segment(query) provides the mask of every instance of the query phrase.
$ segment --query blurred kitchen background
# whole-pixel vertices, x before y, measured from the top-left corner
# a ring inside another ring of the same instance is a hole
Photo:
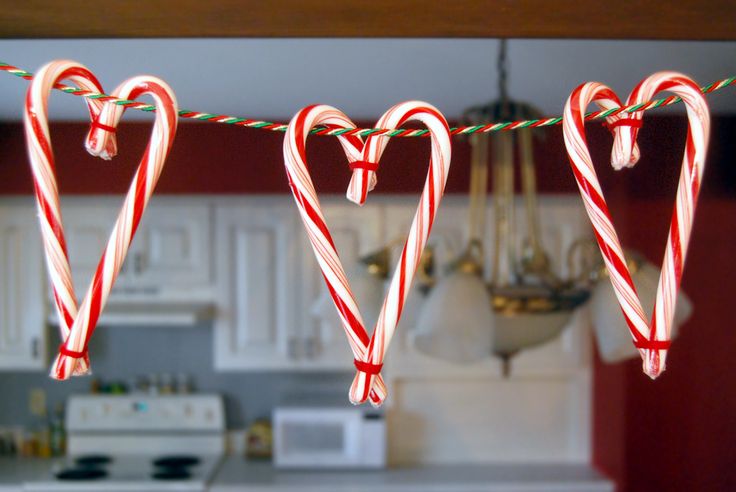
[[[520,137],[454,138],[450,178],[425,259],[384,368],[391,396],[382,410],[350,407],[346,394],[353,375],[352,358],[290,196],[282,166],[282,134],[181,120],[174,147],[105,314],[90,343],[93,376],[58,382],[47,377],[51,359],[59,344],[41,251],[21,119],[26,82],[6,74],[0,76],[0,451],[7,456],[36,455],[14,482],[0,479],[0,490],[58,490],[58,473],[85,466],[62,454],[71,441],[80,455],[150,454],[150,450],[111,445],[122,433],[171,435],[171,446],[155,454],[198,455],[180,436],[210,435],[213,459],[163,469],[189,473],[201,490],[247,490],[253,483],[352,490],[355,482],[397,491],[434,485],[444,490],[503,490],[514,485],[532,490],[726,490],[736,485],[733,416],[736,412],[733,313],[727,298],[735,283],[736,205],[736,98],[731,87],[706,97],[713,113],[711,147],[678,312],[678,335],[669,354],[667,372],[654,383],[644,375],[590,243],[591,231],[568,164],[559,126]],[[518,118],[559,115],[571,90],[584,81],[601,80],[625,97],[632,85],[656,70],[673,69],[689,74],[701,85],[736,74],[736,43],[512,40],[500,65],[498,40],[44,40],[0,41],[0,60],[34,71],[53,58],[74,58],[94,70],[108,91],[129,75],[149,72],[171,83],[182,108],[286,122],[302,106],[319,101],[336,106],[367,128],[385,108],[405,99],[423,99],[437,106],[453,124],[504,119],[498,106],[477,107],[501,99],[501,71],[506,70],[506,88]],[[310,165],[346,269],[371,323],[380,305],[386,269],[390,275],[424,179],[429,146],[423,138],[392,141],[381,164],[376,190],[362,209],[343,198],[350,172],[334,138],[310,139]],[[150,115],[129,110],[119,132],[120,155],[110,163],[88,157],[81,146],[87,130],[84,104],[72,96],[53,94],[49,111],[75,286],[84,292],[150,129]],[[589,124],[589,141],[624,247],[636,253],[637,278],[648,292],[661,258],[687,125],[683,106],[647,112],[641,134],[642,160],[636,169],[615,174],[608,164],[611,135],[599,122]],[[113,464],[92,463],[92,482],[72,482],[81,490],[112,490],[111,479],[122,480]],[[346,439],[311,434],[330,414]],[[510,212],[516,233],[499,238],[498,209]],[[165,481],[187,491],[186,477],[175,473]],[[498,256],[498,241],[508,244],[516,257]],[[529,190],[529,168],[537,185]],[[358,471],[361,460],[374,471]]]

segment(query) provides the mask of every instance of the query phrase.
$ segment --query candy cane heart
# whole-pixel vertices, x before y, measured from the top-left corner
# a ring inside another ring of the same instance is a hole
[[[59,322],[59,327],[62,339],[67,339],[78,310],[77,301],[68,260],[68,252],[63,230],[55,168],[48,123],[48,100],[51,89],[59,83],[66,80],[71,81],[81,89],[98,93],[103,93],[102,86],[92,72],[82,65],[73,61],[65,60],[57,60],[43,66],[34,77],[27,92],[24,113],[24,121],[28,152],[34,183],[36,199],[47,268],[49,274],[54,302]],[[104,100],[85,98],[92,123],[87,139],[87,151],[96,152],[88,145],[92,143],[99,152],[114,153],[114,148],[106,148],[104,143],[97,141],[93,134],[104,104]],[[78,362],[76,369],[78,374],[86,374],[89,368],[89,360],[86,354]]]
[[[295,115],[287,129],[284,141],[284,153],[285,165],[289,183],[318,263],[346,334],[355,360],[363,360],[367,355],[370,339],[365,329],[363,320],[352,292],[322,211],[306,162],[306,140],[310,130],[316,126],[325,126],[333,128],[352,128],[356,125],[343,113],[332,107],[324,105],[313,105],[305,108]],[[358,137],[338,136],[339,140],[351,165],[359,161],[363,148],[363,141]],[[386,391],[382,378],[378,375],[376,384],[371,394],[371,400],[377,405],[385,399]]]
[[[689,129],[675,207],[671,223],[651,324],[647,320],[628,268],[588,151],[584,131],[583,113],[588,104],[608,94],[611,89],[596,83],[583,84],[572,93],[566,105],[563,117],[563,132],[570,161],[616,295],[635,344],[642,356],[644,373],[655,379],[664,369],[674,315],[674,307],[679,287],[705,160],[709,130],[709,113],[706,103],[697,86],[688,78],[672,72],[661,72],[646,79],[632,92],[627,104],[642,104],[659,91],[668,90],[682,97],[687,105]],[[637,160],[635,145],[642,114],[636,112],[619,118],[618,124],[611,125],[615,140],[612,155],[612,164],[616,168],[633,165]]]
[[[671,339],[671,333],[675,315],[675,307],[692,230],[693,220],[702,181],[710,132],[710,115],[707,103],[697,84],[687,76],[677,72],[663,71],[651,75],[638,84],[631,93],[626,104],[644,104],[663,91],[671,92],[680,97],[685,104],[688,117],[688,131],[674,207],[648,334],[647,339],[640,343],[635,336],[635,343],[642,353],[645,372],[653,378],[665,370],[667,352]],[[632,146],[636,141],[641,124],[619,126],[615,131],[614,161],[625,162],[630,159]],[[641,122],[644,114],[640,111],[630,115],[633,122]]]
[[[51,376],[58,379],[65,379],[75,372],[75,368],[79,360],[86,356],[88,344],[119,272],[148,202],[158,180],[175,135],[177,124],[177,104],[173,92],[162,80],[148,76],[138,76],[130,79],[120,85],[113,93],[114,97],[131,100],[147,94],[152,96],[158,108],[150,140],[132,182],[92,280],[67,336],[51,369]],[[114,135],[125,108],[107,103],[99,114],[88,137],[87,146],[90,151],[106,158],[112,157],[116,150]],[[60,220],[57,226],[63,238],[63,226]],[[55,195],[58,203],[58,190]]]
[[[397,105],[386,113],[377,124],[377,128],[397,128],[411,120],[421,121],[429,128],[432,138],[432,155],[429,172],[416,214],[372,337],[368,337],[363,321],[320,207],[316,192],[307,168],[305,148],[308,132],[317,125],[332,125],[348,128],[355,126],[343,113],[329,106],[311,106],[300,111],[292,120],[287,131],[284,144],[285,165],[290,185],[320,268],[348,338],[358,371],[350,391],[350,400],[355,404],[364,403],[368,398],[375,407],[383,402],[387,393],[380,373],[385,353],[397,324],[443,193],[450,162],[450,146],[449,129],[444,118],[436,109],[424,103],[408,102]],[[355,142],[342,142],[353,172],[347,195],[350,200],[360,204],[364,203],[367,193],[375,186],[378,163],[389,137],[369,137],[364,146],[359,147]]]
[[[443,196],[451,161],[451,148],[449,127],[443,115],[434,107],[426,103],[414,101],[399,104],[388,110],[379,120],[375,127],[389,129],[399,128],[410,121],[419,121],[427,127],[431,136],[431,152],[428,172],[422,194],[381,310],[372,336],[367,359],[356,363],[357,372],[351,387],[351,401],[355,403],[365,402],[374,383],[375,373],[372,369],[382,367],[385,355],[399,321],[404,305],[409,294],[412,281],[418,267]],[[362,161],[376,167],[385,148],[389,141],[389,137],[369,136],[364,147]]]

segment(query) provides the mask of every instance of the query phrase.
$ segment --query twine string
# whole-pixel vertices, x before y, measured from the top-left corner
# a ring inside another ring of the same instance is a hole
[[[480,125],[451,127],[451,135],[465,135],[477,133],[488,133],[521,129],[553,126],[561,124],[562,116],[556,117],[508,122],[491,122]],[[182,109],[177,112],[181,118],[218,123],[277,132],[286,132],[287,124],[264,121],[227,115],[198,112]],[[326,136],[358,136],[365,137],[371,135],[391,137],[429,137],[429,131],[425,129],[332,128],[317,127],[312,130],[311,134]],[[55,89],[69,94],[107,102],[128,108],[148,112],[156,112],[155,105],[117,98],[103,93],[97,93],[74,87],[61,84],[56,84]],[[585,120],[596,120],[624,112],[629,113],[650,110],[655,108],[682,103],[681,97],[670,96],[665,98],[601,111],[586,112]],[[736,75],[701,87],[701,93],[708,94],[736,84]],[[26,80],[32,80],[33,73],[0,61],[0,70]]]

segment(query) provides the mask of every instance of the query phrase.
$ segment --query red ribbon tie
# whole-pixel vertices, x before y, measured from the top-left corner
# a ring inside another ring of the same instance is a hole
[[[354,362],[355,367],[361,372],[365,373],[369,375],[377,375],[381,372],[383,364],[373,364],[369,362],[366,362],[355,359]]]

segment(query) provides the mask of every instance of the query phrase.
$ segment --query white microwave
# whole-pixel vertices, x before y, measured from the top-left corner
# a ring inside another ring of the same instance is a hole
[[[386,464],[386,428],[384,415],[366,412],[363,408],[309,407],[278,407],[273,412],[274,464],[277,468],[383,468]]]

